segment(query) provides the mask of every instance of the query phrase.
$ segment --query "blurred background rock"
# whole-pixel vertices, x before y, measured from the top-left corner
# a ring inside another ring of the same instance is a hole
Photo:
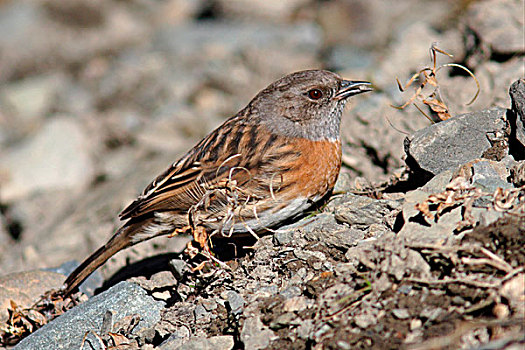
[[[346,113],[343,121],[344,171],[352,179],[359,176],[373,182],[383,181],[402,166],[404,133],[410,133],[430,123],[413,106],[401,111],[393,109],[390,104],[400,105],[410,97],[399,93],[395,78],[406,81],[412,74],[430,65],[429,48],[436,41],[439,48],[454,55],[453,60],[441,55],[437,63],[452,62],[463,64],[475,73],[482,87],[481,95],[470,107],[465,105],[476,92],[474,80],[459,70],[442,69],[439,78],[452,115],[493,106],[509,107],[508,90],[511,82],[524,75],[523,0],[456,1],[386,0],[269,0],[263,1],[241,0],[128,0],[2,0],[0,9],[0,273],[55,266],[72,259],[81,260],[108,238],[116,224],[118,212],[138,194],[148,182],[226,118],[237,112],[260,90],[282,75],[302,69],[319,68],[334,70],[346,78],[372,81],[377,92],[354,99],[351,113]],[[102,270],[108,274],[123,263],[157,252],[181,249],[183,241],[161,239],[120,254]]]

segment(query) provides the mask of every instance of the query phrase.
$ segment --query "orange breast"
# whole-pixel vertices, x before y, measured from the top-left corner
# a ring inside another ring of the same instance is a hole
[[[341,167],[341,141],[313,141],[305,139],[297,139],[288,143],[287,147],[291,147],[295,150],[300,151],[300,155],[292,168],[285,175],[283,179],[285,183],[291,183],[289,188],[296,188],[293,190],[312,200],[318,200],[334,187],[336,181]]]

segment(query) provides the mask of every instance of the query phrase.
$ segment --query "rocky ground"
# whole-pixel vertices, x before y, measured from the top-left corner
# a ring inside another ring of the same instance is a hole
[[[307,0],[280,1],[218,0],[113,1],[3,0],[0,9],[0,346],[12,347],[27,333],[48,323],[18,344],[17,349],[73,348],[168,349],[459,349],[520,349],[524,346],[525,288],[525,83],[523,2],[518,0],[459,1]],[[201,256],[191,259],[182,252],[189,238],[156,239],[118,254],[86,282],[74,300],[54,301],[54,309],[34,306],[43,292],[58,287],[76,264],[106,241],[118,223],[117,214],[160,172],[223,120],[244,106],[255,93],[282,75],[306,68],[328,68],[347,78],[372,81],[376,92],[355,98],[343,121],[344,166],[333,198],[321,209],[271,235],[244,242],[215,242],[214,251],[223,264],[212,263]],[[426,66],[431,68],[401,94],[395,77],[403,83]],[[424,88],[414,101],[433,123],[411,104],[403,109],[394,109],[408,101],[423,82]],[[428,52],[432,44],[455,57],[437,52],[436,68]],[[476,81],[461,66],[473,72],[481,89],[476,99],[468,104],[477,91]],[[69,311],[51,321],[51,315],[68,307]],[[436,88],[446,110],[431,95]]]

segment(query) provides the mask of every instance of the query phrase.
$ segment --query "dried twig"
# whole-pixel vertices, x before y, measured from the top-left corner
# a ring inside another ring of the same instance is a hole
[[[437,280],[423,279],[411,278],[407,278],[406,281],[420,284],[431,285],[437,285],[458,284],[462,284],[469,285],[480,288],[485,288],[489,289],[494,288],[499,288],[501,285],[501,280],[498,280],[492,283],[483,282],[475,280],[471,280],[462,278],[454,278]]]
[[[402,106],[391,106],[398,109],[403,109],[412,104],[430,121],[435,122],[435,120],[426,114],[415,102],[417,98],[424,104],[428,106],[438,117],[438,121],[442,121],[450,118],[449,109],[441,97],[439,89],[440,87],[437,78],[437,74],[442,68],[449,67],[453,67],[461,69],[468,73],[475,81],[477,88],[476,94],[466,105],[472,104],[478,96],[480,91],[480,85],[474,74],[467,68],[461,65],[454,63],[449,63],[437,66],[436,52],[450,57],[454,56],[440,49],[433,43],[430,49],[432,67],[425,67],[411,77],[405,85],[402,85],[398,78],[395,78],[399,89],[402,93],[409,87],[422,75],[423,77],[422,81],[413,94]],[[423,94],[423,91],[427,85],[435,88],[428,94]]]

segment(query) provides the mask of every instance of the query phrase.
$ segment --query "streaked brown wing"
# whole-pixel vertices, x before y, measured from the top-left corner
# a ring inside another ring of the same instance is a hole
[[[273,174],[266,174],[271,167],[267,165],[275,160],[275,156],[267,152],[276,139],[266,133],[259,133],[257,127],[243,123],[242,118],[238,116],[227,121],[205,138],[176,163],[153,181],[135,201],[122,211],[120,216],[122,220],[144,215],[153,211],[173,211],[185,213],[194,205],[200,201],[208,190],[226,182],[233,183],[252,194],[264,193],[264,185]],[[222,209],[221,198],[211,202],[210,212],[216,212],[219,216]]]

